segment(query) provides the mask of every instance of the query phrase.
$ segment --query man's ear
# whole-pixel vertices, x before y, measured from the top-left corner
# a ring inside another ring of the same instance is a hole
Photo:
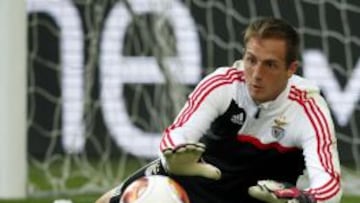
[[[287,72],[288,70],[288,78],[289,78],[297,71],[299,63],[300,62],[296,60],[296,61],[291,62],[291,64],[289,66]]]

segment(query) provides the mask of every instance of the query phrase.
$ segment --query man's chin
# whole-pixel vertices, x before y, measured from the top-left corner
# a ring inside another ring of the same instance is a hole
[[[260,104],[262,101],[260,98],[252,96],[252,100],[257,104]]]
[[[259,104],[267,101],[266,100],[265,98],[258,94],[251,94],[252,100],[257,104]]]

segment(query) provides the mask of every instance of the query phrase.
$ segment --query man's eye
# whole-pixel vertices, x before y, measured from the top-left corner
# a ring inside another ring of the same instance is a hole
[[[251,64],[255,64],[256,62],[256,60],[255,59],[251,57],[247,57],[246,60],[247,62]]]
[[[276,66],[276,64],[272,62],[268,62],[267,64],[266,62],[267,67],[271,68],[275,68]]]

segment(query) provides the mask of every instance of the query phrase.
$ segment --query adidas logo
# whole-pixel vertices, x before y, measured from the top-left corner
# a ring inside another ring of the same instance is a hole
[[[231,122],[239,125],[243,125],[244,123],[244,114],[242,113],[238,113],[240,114],[236,114],[232,116],[230,120],[231,120]]]

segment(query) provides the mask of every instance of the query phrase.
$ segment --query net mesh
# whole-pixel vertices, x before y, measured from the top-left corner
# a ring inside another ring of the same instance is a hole
[[[292,1],[270,0],[224,1],[206,0],[130,0],[126,1],[104,0],[28,0],[28,146],[30,167],[28,191],[30,195],[37,196],[56,194],[71,194],[103,191],[121,182],[128,174],[146,163],[156,155],[160,133],[171,121],[184,103],[186,96],[201,77],[219,66],[230,65],[241,56],[243,47],[241,33],[250,20],[263,16],[273,16],[286,19],[297,28],[302,38],[301,50],[319,50],[324,57],[341,94],[330,101],[335,122],[344,177],[344,188],[346,193],[359,193],[360,183],[360,148],[359,119],[360,65],[359,59],[360,31],[357,24],[360,14],[360,2],[355,0],[304,0]],[[317,80],[324,78],[303,69],[299,73]],[[323,89],[326,98],[333,98],[328,86],[324,83],[318,83]]]

